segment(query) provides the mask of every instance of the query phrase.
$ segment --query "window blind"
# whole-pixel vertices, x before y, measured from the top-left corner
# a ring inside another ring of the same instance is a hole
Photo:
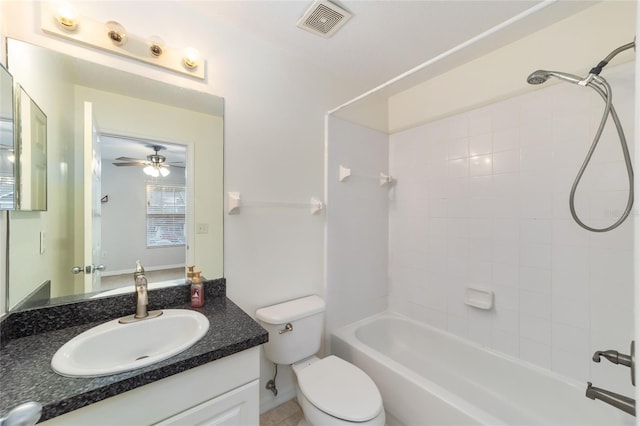
[[[178,246],[185,244],[185,237],[186,187],[183,185],[164,185],[148,184],[146,187],[146,196],[147,202],[146,215],[147,229],[146,233],[147,237],[147,248],[157,247]]]

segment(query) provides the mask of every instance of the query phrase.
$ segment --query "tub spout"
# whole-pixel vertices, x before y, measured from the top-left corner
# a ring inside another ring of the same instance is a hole
[[[591,382],[588,382],[588,385],[585,396],[593,400],[598,399],[623,411],[634,416],[636,415],[635,404],[635,400],[633,399],[601,388],[593,387]]]

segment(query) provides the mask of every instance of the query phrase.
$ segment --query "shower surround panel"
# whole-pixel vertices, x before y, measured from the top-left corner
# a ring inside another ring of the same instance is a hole
[[[389,202],[389,309],[584,383],[589,380],[602,387],[633,396],[628,370],[590,362],[592,352],[611,348],[626,352],[633,335],[633,219],[611,232],[598,234],[585,231],[572,221],[569,210],[569,191],[600,120],[604,104],[594,92],[576,85],[556,84],[520,96],[390,135],[390,172],[397,180]],[[576,209],[586,223],[602,227],[616,221],[626,204],[627,178],[614,124],[609,121],[601,142],[577,192]],[[613,88],[615,105],[634,155],[634,62],[603,71]],[[495,308],[485,311],[464,305],[465,287],[487,288],[495,292]]]

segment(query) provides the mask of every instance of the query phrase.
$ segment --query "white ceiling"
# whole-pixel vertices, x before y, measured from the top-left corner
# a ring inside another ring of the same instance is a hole
[[[586,1],[489,0],[386,0],[342,0],[333,2],[354,15],[330,40],[320,37],[296,27],[297,21],[312,4],[313,0],[213,1],[195,1],[184,3],[201,13],[235,26],[274,44],[294,55],[336,74],[360,83],[367,89],[371,89],[533,7],[545,3],[550,4],[534,18],[528,19],[494,37],[480,49],[469,49],[476,56],[506,44],[594,4]],[[458,56],[457,61],[450,62],[448,68],[455,66],[474,58],[472,53]]]

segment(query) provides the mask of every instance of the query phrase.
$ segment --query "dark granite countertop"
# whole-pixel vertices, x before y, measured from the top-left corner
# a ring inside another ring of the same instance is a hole
[[[124,392],[264,343],[268,340],[268,333],[255,321],[225,296],[210,297],[202,308],[193,308],[187,303],[169,307],[181,309],[194,309],[204,314],[210,320],[210,327],[206,335],[193,346],[185,351],[168,359],[137,370],[98,378],[69,378],[58,375],[51,369],[50,362],[53,355],[67,341],[84,331],[104,322],[103,320],[53,330],[11,339],[5,343],[0,353],[0,417],[4,416],[14,407],[27,401],[36,401],[44,405],[41,421],[46,420]]]

